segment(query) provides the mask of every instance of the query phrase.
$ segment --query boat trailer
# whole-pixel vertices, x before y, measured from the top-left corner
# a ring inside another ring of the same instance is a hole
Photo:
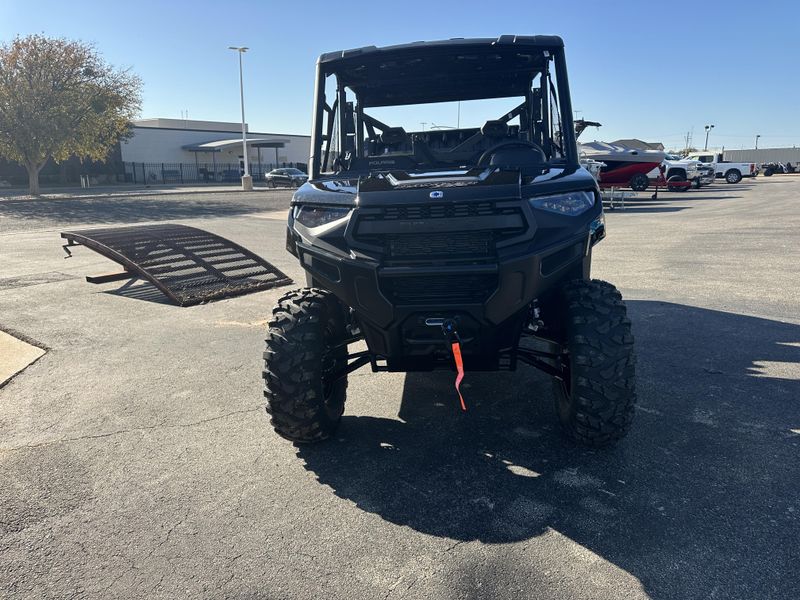
[[[232,241],[200,229],[178,224],[149,225],[91,229],[61,232],[61,237],[68,241],[63,247],[69,259],[72,255],[70,248],[82,245],[121,265],[125,271],[111,274],[85,277],[88,282],[97,284],[115,281],[142,279],[149,282],[177,305],[186,306],[291,284],[291,279],[264,259]]]

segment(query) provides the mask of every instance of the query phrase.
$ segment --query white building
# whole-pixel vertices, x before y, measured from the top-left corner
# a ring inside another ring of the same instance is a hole
[[[120,143],[121,159],[125,164],[127,177],[138,182],[174,181],[180,179],[190,180],[211,178],[217,180],[232,178],[235,172],[243,169],[241,123],[156,118],[133,121],[133,137]],[[252,132],[246,126],[250,167],[255,179],[277,166],[306,166],[310,154],[310,136]]]
[[[800,163],[800,148],[796,147],[788,148],[767,148],[736,150],[724,150],[724,159],[733,162],[753,162],[759,164],[773,162],[789,162],[793,165]]]

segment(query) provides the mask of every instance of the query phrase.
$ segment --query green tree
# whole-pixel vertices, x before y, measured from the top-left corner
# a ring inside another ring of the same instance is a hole
[[[0,155],[20,163],[28,170],[30,194],[39,195],[39,173],[49,158],[59,163],[72,155],[102,161],[118,140],[126,135],[131,120],[138,114],[141,101],[141,80],[128,70],[117,69],[105,63],[92,45],[60,38],[50,38],[40,35],[29,35],[0,46]]]

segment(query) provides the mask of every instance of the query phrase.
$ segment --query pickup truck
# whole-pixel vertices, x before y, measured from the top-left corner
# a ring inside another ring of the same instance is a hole
[[[667,154],[661,165],[647,174],[650,180],[657,179],[662,173],[666,181],[690,181],[696,189],[709,184],[714,181],[713,169],[699,161],[684,159],[676,155]],[[686,188],[679,188],[682,190],[688,189]]]
[[[687,160],[695,160],[714,166],[716,178],[724,178],[727,183],[734,184],[740,182],[743,177],[756,177],[758,173],[758,166],[754,163],[740,163],[724,161],[722,153],[702,152],[696,152],[686,156]]]

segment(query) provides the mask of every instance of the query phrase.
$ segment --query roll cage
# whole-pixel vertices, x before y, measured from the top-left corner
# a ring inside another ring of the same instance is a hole
[[[365,173],[375,170],[401,170],[472,167],[484,153],[499,144],[529,146],[540,149],[549,163],[577,165],[578,161],[563,45],[557,36],[502,36],[496,39],[458,39],[441,42],[423,42],[383,48],[369,47],[325,54],[318,59],[310,166],[310,178],[341,173]],[[514,97],[522,100],[515,108],[500,115],[493,115],[480,127],[422,131],[408,131],[381,121],[370,114],[370,108]]]

